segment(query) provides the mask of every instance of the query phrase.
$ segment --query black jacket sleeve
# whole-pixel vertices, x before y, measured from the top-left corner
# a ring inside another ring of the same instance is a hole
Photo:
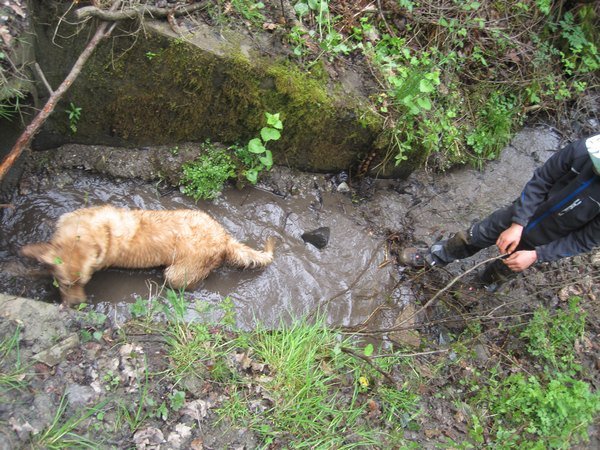
[[[570,171],[575,155],[577,142],[568,145],[549,158],[544,165],[534,171],[533,176],[524,188],[515,206],[512,222],[521,225],[525,227],[537,209],[546,199],[548,194],[556,182]]]
[[[562,238],[541,246],[535,248],[539,262],[548,262],[557,260],[566,257],[574,256],[579,254],[588,252],[596,247],[600,247],[600,216],[597,216],[594,220],[590,222],[584,227]]]

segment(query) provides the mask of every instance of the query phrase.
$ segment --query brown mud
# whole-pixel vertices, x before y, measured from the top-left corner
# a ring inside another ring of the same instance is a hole
[[[69,412],[115,395],[98,374],[113,373],[126,386],[123,399],[140,393],[132,386],[144,380],[133,355],[148,355],[148,368],[155,374],[165,369],[164,345],[141,338],[125,349],[110,344],[130,317],[129,306],[138,297],[156,295],[162,288],[161,270],[135,271],[112,269],[97,273],[87,289],[93,312],[107,314],[110,333],[100,342],[79,342],[77,336],[84,323],[80,313],[55,306],[59,296],[49,277],[24,275],[32,266],[18,255],[19,248],[26,243],[49,239],[56,219],[65,212],[81,207],[106,203],[132,208],[200,208],[215,216],[237,239],[260,248],[268,235],[278,238],[274,264],[263,270],[218,269],[197,290],[187,293],[190,319],[199,314],[216,314],[197,305],[218,305],[230,297],[239,327],[251,330],[259,324],[273,327],[292,318],[321,312],[330,325],[371,331],[387,344],[447,351],[455,336],[474,318],[489,327],[475,347],[478,365],[488,366],[502,359],[498,339],[507,337],[497,329],[507,316],[528,315],[539,305],[559,308],[572,295],[579,295],[587,315],[587,340],[578,355],[593,387],[600,388],[600,356],[599,256],[598,252],[549,264],[537,265],[492,293],[476,285],[476,270],[466,275],[427,309],[408,322],[409,332],[377,333],[407,318],[455,278],[495,252],[494,248],[443,269],[416,273],[394,263],[394,251],[407,242],[429,244],[456,231],[514,199],[536,168],[565,143],[549,129],[527,129],[520,131],[499,158],[481,171],[465,167],[441,174],[420,170],[405,180],[350,180],[347,192],[339,175],[308,174],[277,167],[257,187],[229,188],[215,201],[197,203],[163,182],[125,178],[115,173],[149,168],[135,152],[125,152],[117,158],[105,157],[103,167],[80,164],[84,154],[100,150],[82,146],[67,159],[65,149],[52,150],[63,156],[50,159],[51,153],[34,153],[17,190],[2,202],[9,205],[0,211],[2,231],[0,238],[0,290],[9,295],[1,300],[0,329],[3,339],[21,326],[21,358],[35,358],[35,383],[19,401],[11,397],[0,411],[0,436],[6,436],[4,448],[23,448],[30,437],[50,424],[63,392],[67,395]],[[216,420],[211,408],[219,404],[219,392],[202,393],[199,386],[185,386],[195,397],[186,406],[197,410],[137,431],[135,436],[124,430],[107,445],[152,448],[153,438],[167,448],[189,448],[195,442],[203,442],[206,448],[256,448],[260,445],[252,432]],[[425,448],[435,448],[443,435],[459,441],[468,433],[452,403],[434,395],[461,374],[450,374],[446,380],[432,378],[421,394],[427,414],[421,421],[421,431],[406,431],[405,437]],[[303,240],[302,234],[326,226],[331,231],[327,244],[321,250]],[[154,386],[152,396],[165,398],[172,386]],[[59,355],[48,361],[47,349],[54,349]],[[17,300],[15,296],[32,297],[36,301]],[[439,355],[452,361],[452,351]],[[591,430],[592,444],[596,438],[596,428]]]

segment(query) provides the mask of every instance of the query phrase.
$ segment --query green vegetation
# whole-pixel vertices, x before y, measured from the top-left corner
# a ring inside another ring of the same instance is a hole
[[[182,190],[185,194],[192,196],[196,201],[200,199],[212,199],[219,195],[226,181],[235,176],[235,166],[230,155],[226,150],[217,148],[207,142],[201,146],[202,153],[195,161],[184,164],[182,168],[183,173],[180,182],[183,187]]]
[[[78,414],[67,416],[67,409],[68,403],[64,395],[61,400],[52,422],[47,429],[35,437],[33,444],[33,448],[41,448],[50,450],[71,449],[75,448],[82,449],[94,449],[98,448],[98,443],[75,431],[83,422],[101,412],[107,402],[103,402]]]
[[[69,128],[74,135],[77,131],[77,125],[81,117],[81,113],[82,109],[81,107],[76,107],[71,101],[67,110],[65,110],[69,120]]]
[[[58,391],[59,380],[53,379],[57,405],[44,428],[29,435],[32,448],[101,448],[108,443],[127,447],[148,434],[172,429],[177,424],[187,426],[194,437],[204,429],[233,429],[251,433],[258,448],[422,448],[423,439],[437,448],[565,449],[588,440],[588,428],[600,413],[600,395],[592,389],[588,373],[579,363],[579,348],[586,337],[585,320],[577,297],[554,313],[540,308],[521,324],[520,317],[491,328],[472,319],[462,334],[453,337],[449,351],[404,350],[400,347],[381,347],[327,326],[323,320],[292,319],[270,330],[260,326],[244,331],[236,325],[236,305],[230,297],[216,303],[190,299],[182,292],[167,290],[163,296],[138,300],[130,306],[132,319],[112,334],[106,328],[91,348],[102,349],[91,366],[97,374],[95,390],[103,393],[86,408],[72,406],[70,394]],[[18,326],[0,344],[0,374],[17,359],[18,378],[0,377],[0,391],[15,402],[15,389],[30,390],[39,383],[38,376],[23,371],[19,356],[20,330]],[[502,349],[500,359],[477,360],[472,348],[490,331],[513,339],[512,349]],[[99,319],[84,308],[83,329],[101,327]],[[447,426],[460,431],[453,440],[431,427]],[[438,411],[452,412],[449,418],[430,418]]]
[[[19,346],[19,341],[21,330],[21,326],[16,326],[13,334],[0,342],[0,400],[2,400],[6,391],[14,389],[20,389],[25,387],[24,378],[24,368],[22,365]]]
[[[260,130],[260,136],[252,139],[244,146],[235,145],[226,149],[216,147],[207,141],[201,148],[201,155],[194,161],[184,164],[182,168],[183,172],[180,182],[183,192],[191,196],[196,200],[203,199],[213,199],[220,193],[225,182],[236,177],[240,180],[242,176],[252,184],[256,184],[260,173],[265,170],[270,170],[273,164],[273,156],[271,151],[265,147],[269,141],[276,141],[280,139],[283,125],[278,113],[273,114],[265,113],[267,125]]]
[[[570,448],[571,444],[587,440],[587,427],[594,422],[600,409],[600,393],[594,392],[590,384],[580,379],[578,372],[582,369],[576,362],[577,355],[576,347],[584,335],[585,316],[578,307],[579,298],[571,298],[567,310],[561,310],[551,316],[548,310],[539,307],[520,335],[524,340],[528,358],[543,365],[541,371],[536,371],[512,368],[509,376],[497,366],[485,372],[472,371],[469,377],[461,381],[468,394],[468,408],[471,412],[470,429],[469,434],[475,444],[480,445],[485,442],[493,448],[510,449]]]
[[[6,53],[0,50],[0,119],[11,120],[14,115],[19,112],[21,99],[22,100],[25,96],[23,92],[19,87],[18,83],[10,82],[9,79],[11,76],[10,72],[4,68],[4,65],[10,66],[11,63]]]
[[[379,113],[386,117],[387,129],[385,139],[389,152],[385,159],[399,164],[411,158],[430,163],[440,169],[459,163],[482,164],[485,160],[495,158],[508,142],[515,129],[534,112],[546,112],[555,116],[577,101],[581,94],[598,86],[600,62],[597,9],[591,4],[578,4],[566,9],[560,4],[539,0],[528,0],[504,3],[463,0],[445,1],[436,5],[424,4],[410,0],[399,0],[389,15],[362,13],[350,17],[332,12],[339,9],[329,0],[299,0],[294,3],[295,12],[308,28],[297,26],[291,29],[288,39],[296,56],[310,65],[320,58],[332,59],[352,53],[366,56],[385,87],[375,98]],[[317,44],[320,52],[313,51]]]

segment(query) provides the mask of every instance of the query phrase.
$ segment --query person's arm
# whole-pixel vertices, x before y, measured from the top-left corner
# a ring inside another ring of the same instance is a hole
[[[579,230],[573,232],[566,236],[550,243],[536,247],[537,259],[541,262],[548,262],[557,260],[565,257],[569,257],[588,252],[597,247],[600,247],[600,215]]]
[[[531,179],[526,185],[516,203],[515,211],[511,221],[515,224],[525,226],[538,208],[546,199],[547,195],[555,183],[562,177],[570,171],[573,163],[577,145],[579,141],[568,145],[550,157],[542,166],[535,170]]]

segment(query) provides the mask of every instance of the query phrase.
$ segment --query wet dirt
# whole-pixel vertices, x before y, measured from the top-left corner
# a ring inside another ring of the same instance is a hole
[[[199,208],[209,213],[239,240],[257,248],[262,247],[267,236],[275,236],[277,240],[275,263],[263,270],[241,270],[224,267],[214,272],[195,290],[186,294],[191,305],[204,302],[216,303],[228,296],[234,301],[240,327],[247,328],[255,326],[257,322],[273,327],[286,318],[306,315],[325,303],[329,322],[346,325],[365,318],[378,302],[387,297],[395,282],[393,265],[378,267],[386,258],[382,237],[373,233],[350,197],[335,192],[335,186],[322,175],[300,175],[281,169],[270,177],[271,188],[226,189],[223,195],[214,201],[197,203],[172,188],[163,189],[147,182],[111,178],[79,170],[28,174],[21,180],[20,190],[9,201],[10,207],[3,210],[0,258],[5,269],[0,277],[0,290],[8,293],[53,302],[59,301],[58,292],[48,277],[27,278],[18,276],[19,264],[28,263],[17,255],[23,244],[50,239],[56,219],[63,213],[79,208],[107,203],[128,208],[162,209]],[[87,288],[88,300],[100,311],[120,320],[127,319],[129,304],[139,297],[155,295],[163,288],[161,270],[129,270],[109,269],[95,274]],[[302,234],[322,227],[329,227],[330,235],[327,245],[320,250],[302,239]],[[282,195],[281,188],[288,191]]]
[[[239,240],[259,248],[269,235],[277,238],[275,262],[265,269],[243,271],[225,267],[214,272],[195,290],[186,294],[193,315],[195,302],[217,303],[229,296],[235,303],[239,327],[252,328],[257,322],[270,326],[276,326],[280,321],[322,311],[330,324],[350,326],[361,323],[381,304],[409,303],[413,296],[410,286],[400,282],[405,278],[404,268],[395,266],[386,244],[386,233],[399,233],[401,239],[428,245],[461,229],[517,197],[534,170],[560,147],[560,138],[547,129],[525,129],[516,136],[497,161],[490,162],[483,171],[465,167],[442,174],[421,170],[404,180],[377,180],[366,185],[355,183],[349,193],[338,192],[340,177],[324,174],[307,174],[280,167],[273,170],[257,187],[227,188],[217,200],[196,202],[168,185],[152,180],[158,172],[171,173],[179,161],[165,148],[121,149],[73,145],[30,155],[30,163],[17,191],[3,202],[10,205],[1,211],[0,263],[3,268],[0,278],[0,291],[50,302],[60,301],[50,277],[23,275],[24,260],[17,253],[24,244],[49,239],[55,222],[61,214],[79,208],[107,203],[128,208],[166,209],[199,208],[208,212]],[[131,270],[110,269],[96,273],[87,288],[89,303],[119,322],[128,319],[129,304],[137,298],[155,295],[163,288],[161,269]],[[327,245],[320,250],[302,239],[303,234],[325,226],[331,231]],[[449,266],[450,273],[457,273],[490,254],[483,251],[479,256]],[[182,148],[178,158],[190,160],[191,150]],[[149,161],[160,161],[163,166],[152,169]],[[129,179],[124,176],[139,175],[140,179]]]
[[[0,210],[0,291],[11,295],[0,297],[0,336],[9,336],[21,325],[21,357],[36,360],[34,386],[0,414],[10,418],[10,425],[0,429],[7,448],[15,448],[51,422],[61,391],[68,397],[70,411],[111,394],[100,377],[108,372],[132,383],[130,355],[145,354],[152,373],[161,373],[167,363],[164,347],[141,332],[138,343],[114,346],[110,332],[105,342],[72,343],[82,327],[80,313],[66,308],[54,308],[59,296],[49,277],[30,273],[33,266],[18,255],[19,248],[25,244],[50,238],[56,220],[62,213],[81,207],[105,203],[132,208],[168,209],[189,208],[206,210],[239,240],[260,248],[268,235],[278,238],[274,263],[262,271],[222,268],[213,272],[197,290],[187,293],[190,315],[199,314],[200,305],[218,305],[226,297],[232,298],[239,327],[252,329],[259,323],[274,327],[282,320],[322,311],[330,324],[352,326],[368,322],[370,332],[405,321],[457,276],[494,253],[494,248],[436,271],[416,272],[395,264],[393,251],[407,242],[428,244],[468,226],[473,221],[514,199],[537,167],[566,142],[550,130],[529,128],[519,132],[497,161],[491,162],[481,171],[466,167],[442,174],[421,170],[403,180],[349,181],[349,190],[340,189],[340,175],[301,173],[278,166],[256,187],[228,188],[214,201],[197,203],[163,182],[153,181],[151,165],[158,160],[177,166],[172,153],[164,149],[121,150],[98,147],[70,146],[29,155],[28,167],[16,191],[0,201],[9,205]],[[449,349],[454,333],[460,333],[471,316],[490,325],[475,347],[477,365],[486,366],[497,363],[495,352],[512,341],[497,330],[507,315],[530,314],[539,303],[551,307],[566,301],[571,294],[580,295],[588,315],[587,345],[578,353],[593,386],[599,388],[600,318],[598,271],[600,267],[599,252],[534,267],[495,293],[469,288],[476,272],[466,276],[433,305],[406,323],[410,329],[387,333],[391,342],[415,348]],[[139,296],[157,295],[162,286],[161,270],[109,270],[96,273],[87,288],[93,310],[107,314],[113,331],[129,318],[129,305]],[[459,384],[460,372],[449,371],[444,378],[432,378],[422,388],[423,406],[427,411],[420,431],[406,430],[405,437],[425,448],[439,448],[436,438],[441,433],[459,441],[468,434],[465,422],[458,419],[455,405],[436,394]],[[209,410],[199,419],[192,443],[202,438],[207,448],[258,448],[255,434],[218,420],[210,410],[221,403],[215,392],[207,393],[192,384],[184,386],[196,403]],[[183,413],[166,422],[155,421],[132,436],[125,430],[112,438],[115,446],[136,444],[139,449],[153,436],[170,442],[166,448],[189,448],[191,437],[180,437],[183,444],[175,445],[178,427],[194,424]],[[302,239],[303,234],[327,226],[330,232],[327,244],[320,250]],[[162,383],[151,388],[156,398],[164,398],[172,387]],[[597,427],[592,427],[590,446],[598,444]],[[58,346],[63,357],[53,361],[51,351]],[[451,353],[440,353],[440,363],[453,358]],[[115,422],[114,410],[106,415],[106,423]],[[130,385],[123,397],[138,395]],[[13,298],[17,295],[39,299],[30,301]],[[137,173],[140,179],[126,178]]]

